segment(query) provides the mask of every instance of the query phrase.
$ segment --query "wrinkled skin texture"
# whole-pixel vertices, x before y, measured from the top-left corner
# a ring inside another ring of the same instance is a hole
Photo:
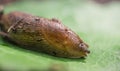
[[[87,50],[88,46],[88,45],[83,42],[79,37],[78,35],[77,35],[72,31],[62,24],[59,20],[55,19],[48,19],[35,16],[30,15],[25,13],[19,12],[12,12],[8,14],[4,14],[1,17],[1,18],[0,22],[2,27],[2,31],[7,34],[7,37],[14,42],[19,45],[23,47],[28,48],[33,50],[37,50],[37,51],[49,54],[54,56],[70,58],[76,58],[85,57],[89,51]]]

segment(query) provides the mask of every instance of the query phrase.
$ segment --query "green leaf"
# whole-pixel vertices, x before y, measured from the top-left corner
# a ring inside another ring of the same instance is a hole
[[[18,46],[13,45],[0,39],[0,69],[5,71],[8,70],[25,71],[36,70],[40,71],[54,69],[58,65],[58,69],[68,71],[120,71],[120,32],[119,34],[120,26],[120,4],[118,3],[112,3],[105,5],[100,5],[93,3],[95,2],[79,1],[75,0],[75,1],[49,1],[30,1],[26,0],[28,1],[21,1],[17,3],[11,4],[5,7],[5,12],[8,13],[15,10],[20,11],[26,12],[35,15],[48,18],[56,18],[60,19],[63,23],[63,24],[67,26],[77,33],[85,42],[89,44],[89,48],[91,52],[85,59],[80,58],[78,59],[70,59],[54,57],[43,53],[39,53],[32,51],[23,49]]]

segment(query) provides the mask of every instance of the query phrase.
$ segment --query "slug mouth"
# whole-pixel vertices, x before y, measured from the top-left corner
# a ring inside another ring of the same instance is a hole
[[[90,50],[88,50],[88,47],[84,47],[83,51],[85,56],[87,56],[87,54],[90,54]]]
[[[84,56],[88,56],[86,55],[90,53],[90,50],[88,50],[88,46],[89,47],[86,43],[81,43],[80,42],[79,47],[83,54],[83,58]]]
[[[84,52],[84,56],[86,56],[91,52],[89,50],[85,50]]]
[[[90,52],[89,50],[85,50],[81,52],[80,50],[80,53],[74,54],[75,55],[70,55],[70,58],[86,58],[87,56]]]
[[[90,50],[89,51],[88,49],[84,51],[88,54],[90,53]]]

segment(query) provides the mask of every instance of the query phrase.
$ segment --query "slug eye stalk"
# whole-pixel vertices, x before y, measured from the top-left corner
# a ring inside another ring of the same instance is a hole
[[[88,45],[84,43],[80,43],[79,46],[80,49],[88,53],[90,53],[90,51],[88,49],[89,46]]]

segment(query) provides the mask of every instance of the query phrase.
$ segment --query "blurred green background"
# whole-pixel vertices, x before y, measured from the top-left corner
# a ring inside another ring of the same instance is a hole
[[[120,3],[119,1],[107,3],[100,4],[91,0],[21,0],[17,1],[16,2],[5,5],[5,13],[8,13],[12,11],[20,11],[32,14],[38,16],[48,18],[57,18],[62,21],[62,23],[70,28],[75,32],[90,46],[89,48],[91,52],[85,59],[79,58],[81,59],[68,59],[55,57],[41,53],[39,53],[23,49],[18,46],[13,45],[0,39],[0,71],[46,71],[53,71],[52,69],[56,69],[55,71],[120,71]]]

